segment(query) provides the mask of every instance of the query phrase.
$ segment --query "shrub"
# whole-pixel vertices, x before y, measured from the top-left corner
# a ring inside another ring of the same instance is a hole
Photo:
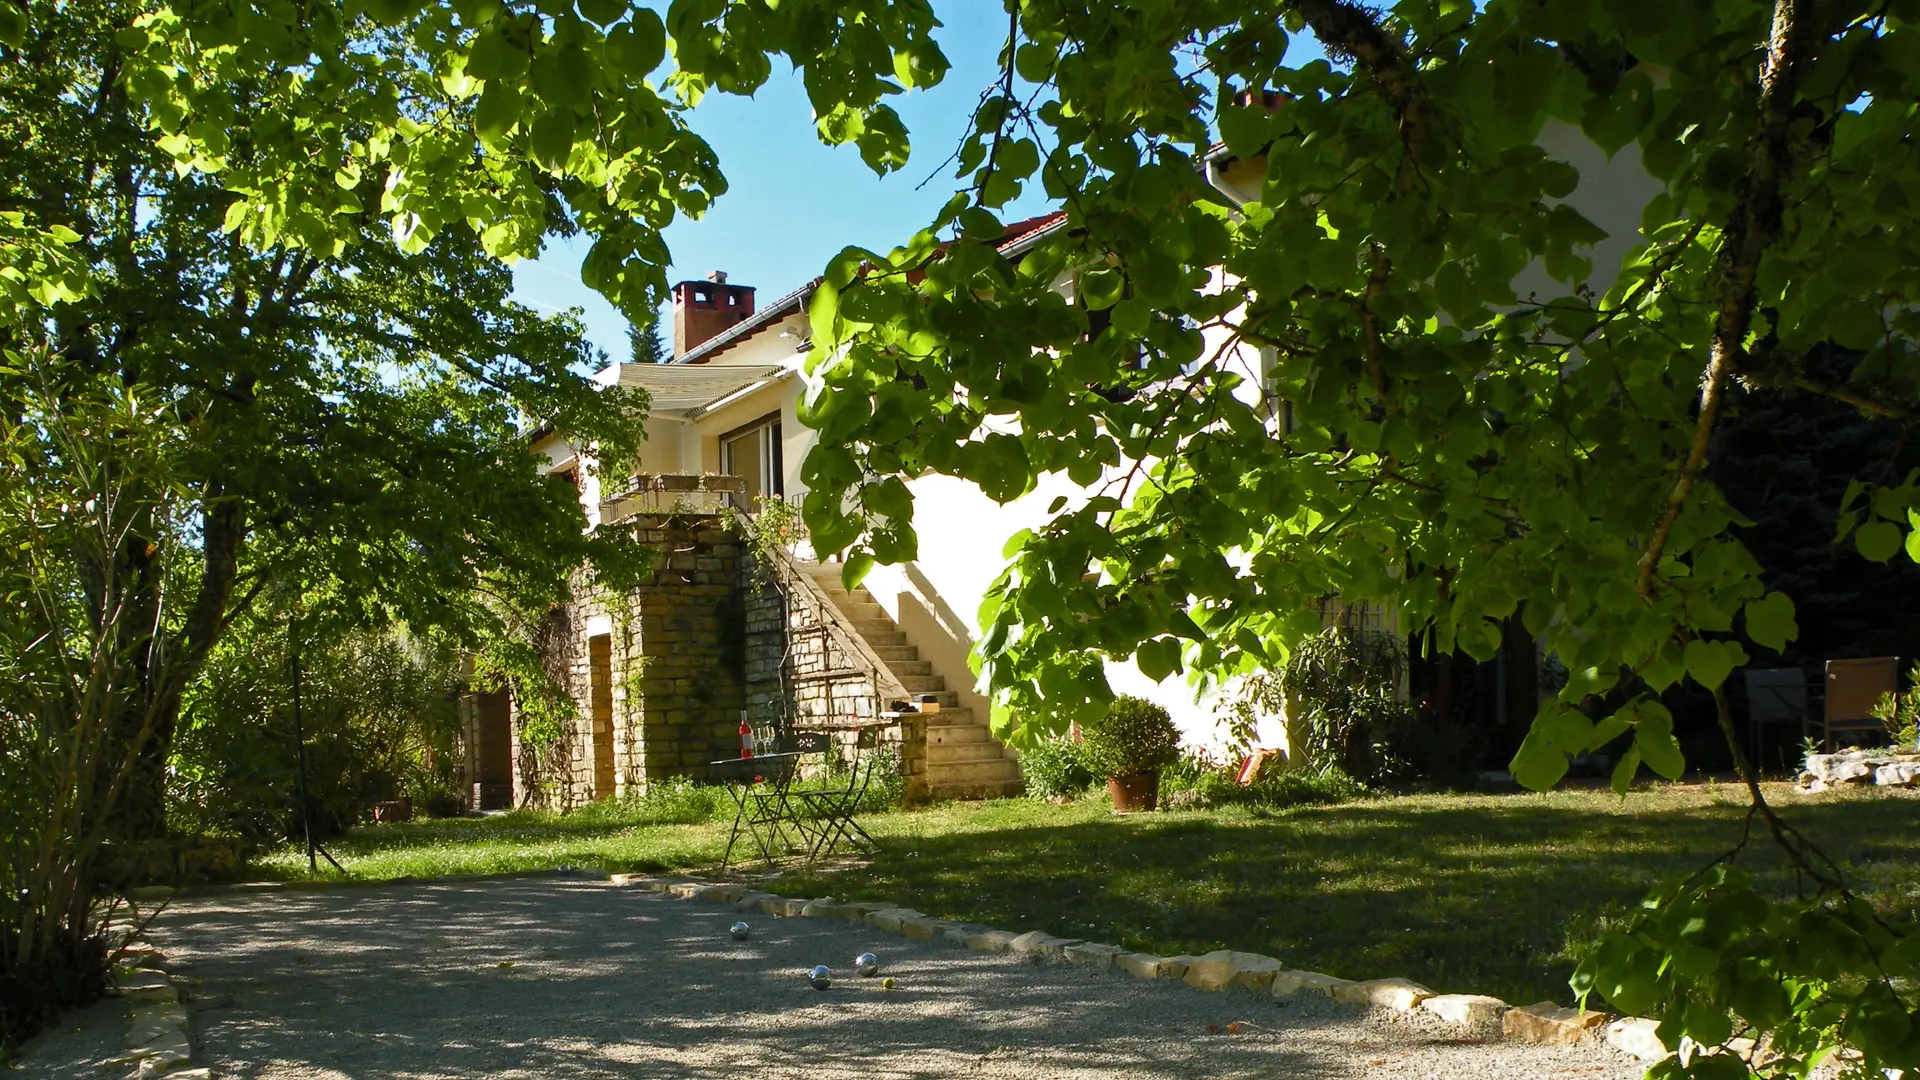
[[[1097,780],[1084,763],[1081,745],[1065,737],[1056,736],[1045,739],[1032,748],[1022,751],[1020,761],[1028,796],[1045,800],[1075,798],[1084,794]]]
[[[1116,699],[1105,715],[1081,726],[1083,763],[1096,780],[1164,769],[1177,761],[1179,734],[1166,709],[1145,699],[1123,695]]]
[[[1885,723],[1893,745],[1910,750],[1920,744],[1920,663],[1916,663],[1909,672],[1909,689],[1904,692],[1889,693],[1882,696],[1871,711],[1871,715]]]
[[[1271,811],[1299,805],[1322,805],[1350,801],[1370,794],[1369,787],[1334,766],[1288,770],[1282,762],[1272,760],[1248,786],[1237,783],[1238,762],[1217,760],[1203,752],[1187,752],[1161,774],[1162,797],[1175,807],[1199,808],[1238,805]],[[1184,791],[1194,794],[1173,798]]]

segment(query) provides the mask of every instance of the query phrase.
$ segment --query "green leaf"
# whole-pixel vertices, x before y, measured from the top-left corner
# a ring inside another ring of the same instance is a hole
[[[848,554],[841,574],[842,586],[849,593],[857,589],[875,565],[875,560],[872,555],[865,551],[856,549]]]
[[[1136,652],[1137,665],[1143,674],[1156,683],[1181,670],[1181,649],[1178,639],[1163,636],[1143,643]]]
[[[1657,702],[1645,701],[1637,709],[1638,718],[1635,727],[1634,749],[1642,761],[1657,774],[1669,780],[1677,780],[1684,773],[1685,765],[1684,755],[1673,734],[1673,719],[1671,713]]]
[[[636,81],[642,79],[656,69],[664,60],[666,39],[665,28],[658,15],[650,9],[637,9],[627,24],[608,33],[607,41],[608,56],[613,65],[630,80]]]
[[[585,49],[575,43],[554,48],[550,46],[542,49],[532,62],[530,78],[534,93],[550,106],[583,107],[590,103],[594,65]]]
[[[1697,639],[1686,644],[1684,659],[1687,672],[1694,680],[1707,689],[1713,689],[1720,686],[1736,665],[1734,649],[1729,643]]]
[[[1891,522],[1876,520],[1860,526],[1854,534],[1855,544],[1862,556],[1874,562],[1885,563],[1902,547],[1903,539],[1900,528]]]
[[[571,154],[574,143],[576,119],[572,108],[561,107],[550,109],[533,122],[529,135],[529,147],[535,160],[546,167],[556,169],[564,167]]]
[[[519,87],[509,82],[496,80],[487,82],[475,109],[475,128],[481,138],[490,144],[500,144],[518,121],[523,110],[524,100]]]
[[[1642,756],[1637,744],[1628,748],[1616,765],[1611,776],[1610,784],[1613,791],[1623,797],[1627,795],[1642,763]]]
[[[24,39],[27,23],[24,12],[12,3],[0,3],[0,43],[12,48],[18,48]]]
[[[618,21],[630,8],[629,0],[576,0],[576,7],[583,17],[601,26],[609,26]]]
[[[1795,607],[1790,597],[1780,592],[1770,592],[1758,600],[1750,601],[1745,607],[1746,633],[1751,640],[1776,652],[1783,651],[1788,642],[1797,637],[1798,629],[1795,617]]]
[[[465,71],[472,77],[490,82],[497,79],[517,79],[528,70],[528,58],[525,48],[510,41],[507,33],[508,23],[495,21],[478,34],[471,45]]]

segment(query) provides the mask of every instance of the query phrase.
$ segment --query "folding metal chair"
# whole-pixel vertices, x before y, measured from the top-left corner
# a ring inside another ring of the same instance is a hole
[[[808,857],[810,862],[832,853],[843,845],[873,851],[877,845],[856,819],[855,814],[871,783],[878,761],[878,728],[862,727],[857,731],[853,761],[844,787],[799,793],[815,823],[815,838]]]
[[[721,866],[723,871],[729,863],[734,846],[744,832],[770,867],[776,863],[776,852],[792,847],[784,831],[785,827],[797,825],[789,801],[788,790],[798,763],[799,754],[767,754],[750,758],[728,759],[709,763],[709,777],[722,781],[736,804],[736,814]]]

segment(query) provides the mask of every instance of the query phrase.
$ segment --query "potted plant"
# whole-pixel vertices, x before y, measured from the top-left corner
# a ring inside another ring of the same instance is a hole
[[[1124,696],[1115,700],[1104,716],[1080,726],[1086,767],[1096,776],[1105,777],[1117,814],[1156,809],[1160,771],[1177,760],[1179,735],[1166,709],[1143,698]]]

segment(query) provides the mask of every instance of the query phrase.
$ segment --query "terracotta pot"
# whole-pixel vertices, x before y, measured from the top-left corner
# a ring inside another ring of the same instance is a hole
[[[1158,770],[1111,778],[1107,782],[1108,790],[1116,813],[1150,812],[1156,809],[1160,775]]]

